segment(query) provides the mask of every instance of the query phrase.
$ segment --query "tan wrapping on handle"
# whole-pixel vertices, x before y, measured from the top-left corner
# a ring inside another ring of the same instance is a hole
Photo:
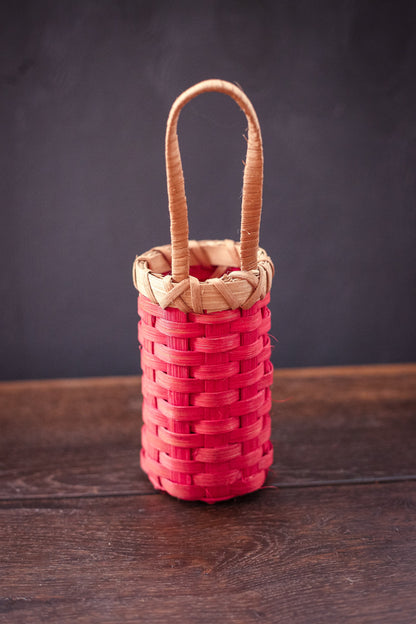
[[[241,215],[241,271],[256,270],[258,263],[257,259],[262,202],[263,172],[263,154],[261,132],[256,113],[250,101],[241,89],[232,83],[216,79],[212,79],[198,83],[181,94],[173,104],[167,122],[165,151],[171,232],[172,256],[172,278],[175,283],[189,278],[189,229],[184,179],[177,132],[178,119],[182,108],[194,97],[207,92],[218,92],[226,94],[235,100],[245,114],[248,122],[247,152],[244,172]]]

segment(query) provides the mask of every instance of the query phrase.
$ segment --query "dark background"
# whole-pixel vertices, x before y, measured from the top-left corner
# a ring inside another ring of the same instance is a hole
[[[0,3],[1,269],[1,377],[5,379],[137,373],[139,364],[136,340],[136,295],[130,275],[134,254],[170,241],[164,167],[164,130],[170,106],[180,91],[205,78],[218,77],[240,83],[254,104],[263,129],[265,159],[265,181],[261,244],[274,259],[277,271],[272,292],[273,335],[279,339],[272,358],[278,367],[415,360],[416,40],[416,2],[382,0],[142,2],[93,0],[13,2]],[[236,104],[221,95],[209,94],[191,102],[181,116],[180,134],[193,238],[239,238],[240,203],[246,123]]]

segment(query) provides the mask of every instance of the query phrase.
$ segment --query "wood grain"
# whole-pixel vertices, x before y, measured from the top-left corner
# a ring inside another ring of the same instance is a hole
[[[415,455],[416,365],[277,371],[273,393],[273,438],[278,453],[267,486],[255,494],[213,506],[197,503],[186,503],[154,491],[139,468],[140,389],[138,378],[123,378],[0,383],[0,571],[0,622],[5,624],[146,622],[151,623],[229,623],[330,624],[347,622],[361,624],[413,624],[416,620],[416,595],[414,591],[416,548],[416,460]]]
[[[178,501],[164,494],[124,497],[4,502],[0,505],[1,579],[0,622],[48,622],[112,623],[117,622],[240,623],[277,622],[296,624],[356,622],[362,624],[412,623],[416,615],[416,594],[414,590],[416,483],[404,483],[274,490],[267,489],[246,497],[213,506]]]
[[[416,477],[416,454],[413,449],[416,436],[416,365],[360,367],[276,371],[273,391],[272,432],[276,458],[267,483],[284,487],[296,487],[315,484],[407,479]],[[117,494],[152,493],[153,489],[139,467],[140,385],[138,377],[100,379],[0,383],[0,499],[34,497],[81,496]]]

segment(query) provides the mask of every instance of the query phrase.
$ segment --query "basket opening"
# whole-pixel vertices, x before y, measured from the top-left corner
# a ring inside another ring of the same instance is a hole
[[[233,271],[239,270],[239,268],[235,267],[217,266],[213,265],[208,267],[200,265],[190,265],[190,275],[197,278],[201,282],[211,278],[214,276],[218,278]]]
[[[217,278],[221,278],[223,275],[228,274],[234,271],[240,271],[239,267],[232,267],[209,265],[211,266],[197,265],[191,265],[189,272],[192,277],[196,277],[201,283],[213,277]],[[162,274],[165,275],[171,275],[171,271],[168,271]]]

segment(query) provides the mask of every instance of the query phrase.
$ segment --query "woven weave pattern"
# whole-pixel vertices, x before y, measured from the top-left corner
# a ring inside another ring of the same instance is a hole
[[[139,294],[139,340],[142,346],[141,353],[143,405],[143,418],[141,464],[154,486],[182,499],[201,500],[211,503],[255,491],[263,484],[273,459],[273,451],[270,439],[271,386],[273,370],[270,360],[270,312],[268,308],[269,294],[246,311],[240,308],[207,314],[185,313],[175,308],[162,308]]]

